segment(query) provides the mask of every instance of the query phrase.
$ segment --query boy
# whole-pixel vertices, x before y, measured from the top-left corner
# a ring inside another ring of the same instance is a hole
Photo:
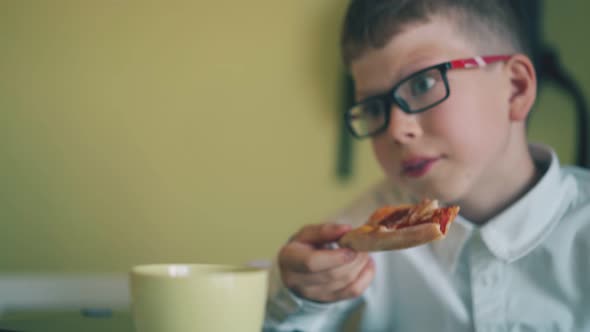
[[[590,173],[576,168],[561,168],[555,155],[548,147],[528,144],[526,140],[526,118],[536,99],[536,79],[533,65],[527,56],[527,41],[509,0],[353,0],[348,9],[342,36],[343,58],[354,79],[357,104],[347,114],[348,126],[354,136],[370,138],[375,155],[387,178],[329,223],[303,227],[280,251],[269,295],[265,325],[266,331],[341,331],[351,311],[358,315],[358,330],[371,331],[590,331]],[[445,239],[409,249],[370,254],[341,249],[329,250],[325,245],[338,239],[352,227],[363,223],[374,210],[382,205],[418,202],[422,197],[435,198],[446,204],[458,204],[462,210]]]

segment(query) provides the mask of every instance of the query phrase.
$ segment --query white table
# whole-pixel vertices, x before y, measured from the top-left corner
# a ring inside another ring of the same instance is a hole
[[[131,318],[129,312],[112,312],[110,315],[101,317],[89,317],[79,312],[31,312],[10,314],[6,314],[0,320],[0,332],[8,331],[21,332],[133,332],[133,328]]]
[[[129,296],[128,277],[126,273],[112,274],[35,273],[6,273],[0,273],[0,331],[39,332],[129,332],[133,331],[129,310],[130,303]]]

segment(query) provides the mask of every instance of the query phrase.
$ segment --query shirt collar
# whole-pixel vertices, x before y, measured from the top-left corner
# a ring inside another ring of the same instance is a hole
[[[546,146],[538,145],[530,145],[531,154],[536,164],[543,165],[546,171],[537,184],[523,197],[507,209],[486,223],[481,229],[482,239],[490,251],[497,257],[508,262],[514,261],[524,256],[536,247],[550,232],[551,232],[567,209],[576,185],[562,178],[559,162],[555,152]]]
[[[530,145],[531,154],[536,164],[542,165],[546,171],[536,185],[526,194],[511,206],[479,228],[461,216],[457,216],[444,241],[436,241],[431,244],[433,253],[450,271],[454,271],[461,251],[474,232],[479,230],[482,240],[493,255],[502,260],[509,262],[515,261],[528,253],[538,245],[557,223],[567,208],[571,199],[571,195],[575,195],[575,185],[567,179],[562,179],[559,162],[554,150],[542,145]]]

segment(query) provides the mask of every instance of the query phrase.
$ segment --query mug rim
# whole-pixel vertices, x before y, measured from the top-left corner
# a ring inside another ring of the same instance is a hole
[[[163,278],[188,278],[203,277],[213,275],[242,275],[263,274],[268,272],[268,270],[263,268],[237,264],[221,264],[199,263],[158,263],[154,264],[142,264],[133,266],[130,271],[131,275],[144,277]],[[191,273],[196,268],[200,268],[205,269],[204,273]]]

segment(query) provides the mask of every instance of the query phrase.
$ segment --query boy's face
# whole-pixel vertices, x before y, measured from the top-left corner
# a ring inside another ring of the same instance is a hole
[[[414,114],[403,113],[396,104],[392,106],[389,125],[385,131],[372,138],[372,144],[376,158],[387,175],[417,196],[436,198],[446,202],[454,202],[462,200],[477,188],[485,188],[499,181],[512,144],[523,136],[516,138],[509,112],[512,87],[504,63],[497,63],[484,68],[449,70],[447,74],[450,92],[450,97],[440,104],[422,113]],[[355,81],[356,99],[359,101],[387,91],[403,78],[426,67],[443,62],[482,55],[443,18],[433,18],[429,23],[413,25],[394,37],[384,48],[369,50],[351,64],[351,72]]]

